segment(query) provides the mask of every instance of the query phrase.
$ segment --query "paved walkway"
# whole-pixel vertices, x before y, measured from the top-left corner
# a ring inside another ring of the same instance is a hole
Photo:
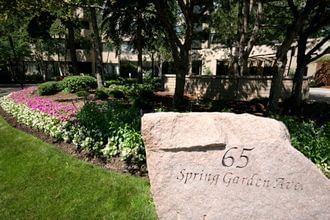
[[[21,86],[18,84],[0,84],[0,97],[3,96],[7,95],[12,92],[15,91],[21,90]],[[24,88],[32,86],[34,86],[34,84],[26,84],[25,83]]]
[[[309,96],[308,101],[313,102],[325,102],[329,104],[330,104],[330,89],[328,88],[310,88],[309,92]]]

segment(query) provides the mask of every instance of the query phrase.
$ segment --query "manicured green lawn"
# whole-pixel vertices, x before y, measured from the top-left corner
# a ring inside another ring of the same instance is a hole
[[[43,142],[32,136],[17,130],[11,127],[0,117],[0,219],[126,219],[156,219],[155,211],[149,190],[149,184],[145,179],[114,173],[94,166],[65,154],[52,146]]]

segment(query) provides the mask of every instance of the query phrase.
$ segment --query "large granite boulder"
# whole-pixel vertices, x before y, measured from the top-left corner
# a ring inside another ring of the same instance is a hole
[[[152,192],[159,219],[178,219],[183,220],[206,219],[330,219],[330,182],[311,161],[291,146],[288,132],[284,124],[275,120],[246,114],[239,115],[230,113],[155,113],[143,115],[142,124],[142,132],[146,148],[148,169]]]

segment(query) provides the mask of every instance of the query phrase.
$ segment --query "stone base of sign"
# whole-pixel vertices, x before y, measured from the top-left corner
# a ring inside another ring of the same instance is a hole
[[[145,115],[142,120],[142,130],[146,148],[148,169],[152,192],[159,219],[177,219],[181,220],[206,219],[330,219],[330,182],[311,161],[291,146],[288,132],[285,126],[276,120],[254,116],[247,114],[238,115],[229,113],[154,113]]]

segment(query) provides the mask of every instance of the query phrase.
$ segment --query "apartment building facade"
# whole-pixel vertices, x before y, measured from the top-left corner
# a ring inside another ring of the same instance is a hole
[[[229,75],[229,70],[230,50],[216,41],[215,34],[210,32],[208,20],[211,12],[209,10],[200,21],[194,25],[195,38],[192,43],[191,56],[191,62],[190,75]],[[127,41],[122,44],[119,51],[103,40],[103,49],[102,56],[105,76],[118,75],[125,77],[133,77],[136,75],[137,55],[132,49]],[[253,48],[249,58],[249,75],[261,75],[268,76],[272,74],[273,69],[272,67],[275,60],[276,48],[264,45],[258,45]],[[93,51],[89,44],[85,44],[83,42],[77,42],[76,46],[76,50],[78,65],[78,71],[81,73],[95,73],[95,61]],[[65,75],[71,72],[70,64],[71,62],[69,51],[64,55],[57,54],[49,56],[44,56],[44,60],[49,66],[48,70],[51,72],[50,76]],[[175,74],[172,69],[170,61],[163,62],[162,74],[158,72],[159,68],[155,67],[161,63],[150,54],[147,53],[143,55],[143,64],[145,69],[155,72],[156,75],[163,74]],[[88,39],[92,35],[91,26],[86,17],[84,10],[80,9],[76,12],[81,22],[80,39]],[[296,66],[296,45],[293,45],[291,50],[287,53],[288,61],[285,74],[292,75]],[[26,62],[26,74],[30,74],[41,73],[35,61]],[[312,76],[316,71],[316,63],[310,63],[307,68],[307,76]],[[201,1],[201,4],[212,4],[212,1]],[[193,9],[196,14],[200,13],[198,6]],[[322,47],[325,48],[329,46],[330,41]]]

